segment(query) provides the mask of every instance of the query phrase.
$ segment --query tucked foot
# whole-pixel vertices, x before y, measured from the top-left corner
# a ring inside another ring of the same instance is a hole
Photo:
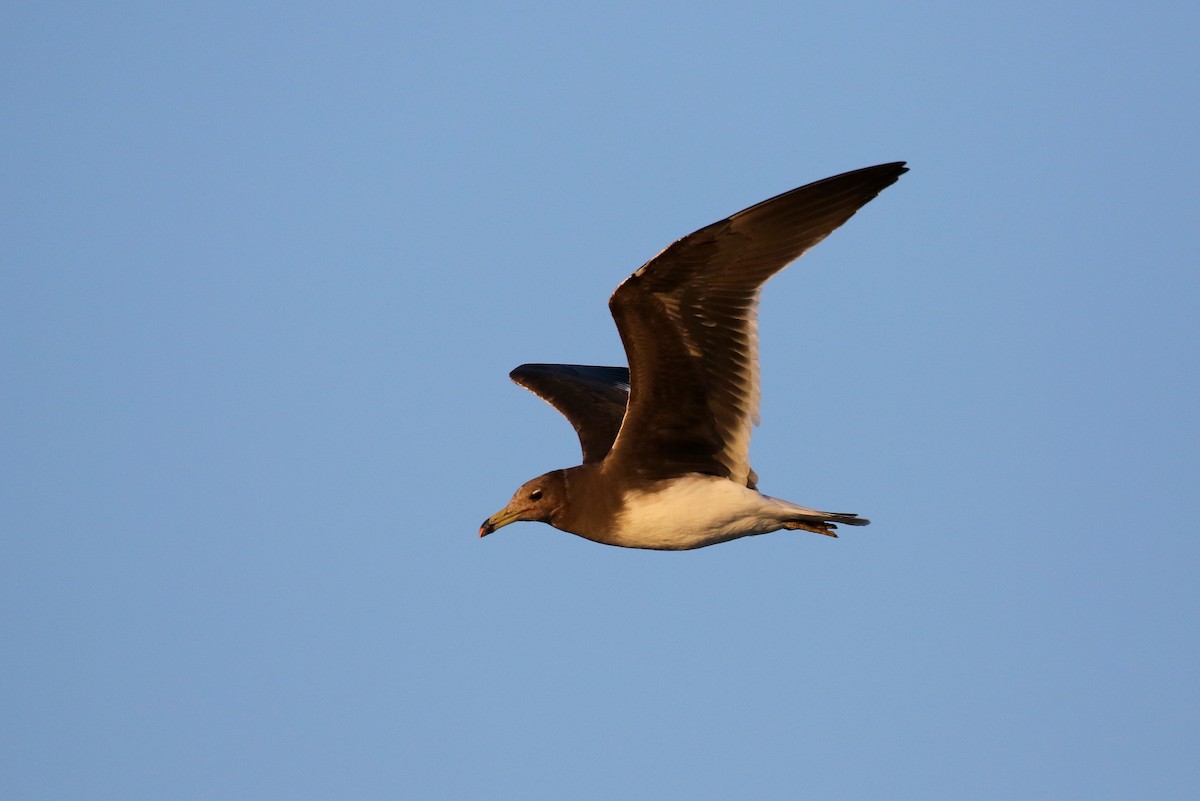
[[[836,526],[830,523],[799,521],[790,521],[783,523],[782,528],[788,530],[804,530],[832,537],[837,539]]]

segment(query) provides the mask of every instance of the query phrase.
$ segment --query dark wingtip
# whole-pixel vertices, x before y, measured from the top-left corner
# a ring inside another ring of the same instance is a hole
[[[900,176],[909,171],[906,161],[895,161],[876,165],[859,169],[833,177],[835,179],[840,179],[855,175],[863,176],[870,175],[878,176],[882,181],[880,191],[898,180]]]
[[[881,164],[855,171],[860,173],[869,172],[879,173],[887,179],[884,187],[889,186],[893,183],[898,180],[900,176],[909,171],[906,160]]]

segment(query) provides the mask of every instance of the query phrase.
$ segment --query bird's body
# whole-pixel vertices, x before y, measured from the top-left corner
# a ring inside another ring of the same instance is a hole
[[[676,479],[664,481],[661,486],[631,493],[617,516],[617,523],[610,533],[611,544],[666,550],[691,549],[715,544],[746,536],[767,533],[784,528],[793,523],[828,518],[827,514],[771,497],[725,478],[700,474],[690,474]],[[846,522],[863,523],[848,518]]]
[[[766,280],[823,238],[907,170],[900,162],[845,173],[780,195],[680,239],[621,283],[609,302],[630,362],[630,368],[571,365],[521,365],[511,377],[555,406],[577,429],[583,452],[583,465],[545,474],[524,484],[505,508],[482,524],[480,536],[517,520],[538,520],[597,542],[624,547],[675,550],[696,548],[781,529],[801,529],[834,536],[835,524],[864,525],[869,522],[853,514],[822,512],[761,494],[748,458],[750,432],[758,415],[757,301]]]

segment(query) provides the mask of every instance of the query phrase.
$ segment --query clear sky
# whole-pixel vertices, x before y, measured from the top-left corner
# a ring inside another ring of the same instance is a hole
[[[7,799],[1107,799],[1200,797],[1200,548],[1195,509],[1200,492],[1200,66],[1195,3],[510,3],[5,3],[0,17],[0,797]],[[751,455],[766,493],[874,520],[837,540],[789,531],[680,554],[606,548],[535,523],[512,526],[481,542],[476,529],[525,479],[579,459],[571,427],[505,375],[521,361],[624,363],[605,301],[615,285],[675,238],[774,194],[848,169],[906,159],[912,171],[767,288],[761,310],[763,408]]]

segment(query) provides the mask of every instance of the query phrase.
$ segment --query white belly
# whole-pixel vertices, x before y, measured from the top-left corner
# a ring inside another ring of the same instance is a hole
[[[781,528],[781,518],[804,508],[767,496],[726,479],[711,476],[695,475],[673,481],[657,492],[637,493],[627,497],[611,535],[615,544],[630,547],[675,550],[701,547],[745,536],[769,532]]]

